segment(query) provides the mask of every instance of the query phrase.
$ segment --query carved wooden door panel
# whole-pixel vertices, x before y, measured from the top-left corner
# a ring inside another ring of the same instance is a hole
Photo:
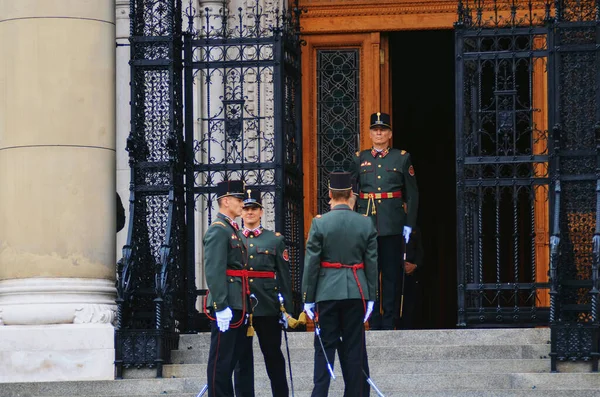
[[[369,146],[368,123],[370,114],[381,109],[381,97],[389,101],[389,84],[385,85],[386,94],[382,95],[382,70],[386,70],[384,66],[385,52],[382,46],[381,34],[377,33],[369,33],[325,35],[303,37],[307,45],[303,48],[302,81],[304,192],[304,216],[307,234],[311,220],[316,214],[328,211],[328,199],[327,195],[328,175],[333,171],[348,170],[355,152]],[[389,109],[389,102],[383,107]],[[383,47],[388,42],[383,39]]]

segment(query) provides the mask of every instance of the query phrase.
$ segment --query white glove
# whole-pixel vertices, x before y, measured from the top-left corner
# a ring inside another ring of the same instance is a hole
[[[412,228],[408,226],[404,226],[403,231],[403,235],[405,239],[406,243],[407,244],[408,244],[412,230]]]
[[[313,310],[315,306],[315,303],[305,303],[304,306],[304,313],[305,311],[307,315],[312,321],[314,318],[314,312]]]
[[[373,310],[374,305],[374,301],[368,301],[367,304],[365,316],[363,322],[366,323],[371,314]]]
[[[287,316],[285,312],[281,312],[281,316],[279,320],[279,322],[285,330],[286,329],[288,328],[288,320]]]
[[[216,315],[217,325],[220,331],[223,332],[227,331],[229,328],[230,322],[233,317],[232,310],[228,307],[223,310],[215,313]]]

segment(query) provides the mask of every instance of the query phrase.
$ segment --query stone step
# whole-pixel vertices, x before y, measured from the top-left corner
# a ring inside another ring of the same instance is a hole
[[[450,391],[446,390],[442,391],[394,391],[383,394],[387,397],[539,397],[542,393],[538,390],[490,390]],[[592,389],[584,389],[580,390],[543,390],[543,397],[562,397],[566,396],[573,397],[600,397],[600,391]],[[197,393],[168,393],[164,394],[147,395],[144,397],[197,397]],[[256,391],[256,397],[271,397],[272,395],[270,390]],[[299,391],[294,393],[296,397],[311,397],[311,391]],[[95,395],[93,396],[81,396],[84,397],[139,397],[139,395],[125,395],[105,396]],[[328,393],[330,397],[342,397],[341,392],[333,392]],[[372,391],[371,396],[376,397],[376,394]]]
[[[534,359],[547,358],[550,351],[550,344],[535,344],[531,345],[495,345],[477,346],[451,345],[423,346],[419,345],[399,346],[393,348],[367,345],[368,359],[373,362],[382,361],[386,362],[408,360],[429,360],[486,359],[490,360],[497,359]],[[173,351],[171,358],[173,364],[200,364],[208,362],[209,349],[205,348],[201,350],[194,349]],[[309,362],[313,360],[314,354],[313,346],[300,348],[290,348],[291,362]],[[255,358],[261,352],[255,349]]]
[[[513,360],[497,359],[495,360],[452,360],[450,366],[448,360],[434,360],[402,361],[394,362],[392,366],[387,363],[371,362],[370,366],[371,374],[374,378],[385,375],[406,374],[468,373],[544,373],[550,371],[550,360],[532,359]],[[172,377],[180,378],[195,377],[205,377],[207,364],[186,364],[184,365],[166,365],[163,370],[163,376],[167,378]],[[296,375],[311,373],[313,366],[313,361],[305,361],[303,362],[292,362],[292,372]],[[255,355],[255,378],[267,376],[265,366],[260,355]],[[339,360],[334,365],[335,369],[339,370]],[[290,375],[286,362],[286,370]]]
[[[387,396],[447,396],[486,395],[493,396],[494,394],[465,394],[480,391],[512,392],[535,391],[545,397],[551,396],[551,391],[562,391],[557,395],[573,397],[578,394],[589,396],[594,394],[580,394],[592,390],[596,391],[600,389],[600,376],[596,374],[576,374],[548,373],[478,374],[459,373],[455,374],[411,374],[382,377],[375,379],[377,386]],[[25,383],[4,383],[0,389],[0,397],[63,397],[72,396],[83,397],[171,395],[182,395],[198,393],[205,383],[202,378],[126,380],[116,381]],[[306,394],[312,389],[312,376],[294,377],[294,384],[297,395]],[[330,386],[332,396],[340,395],[344,386],[342,377],[338,377]],[[262,395],[269,387],[267,379],[257,379],[256,388]],[[501,396],[511,394],[495,394]]]
[[[367,346],[382,346],[393,347],[411,345],[424,345],[428,346],[445,345],[463,346],[468,345],[512,345],[545,344],[550,342],[550,328],[528,328],[518,329],[467,329],[423,330],[377,331],[366,331]],[[179,350],[200,350],[207,349],[210,344],[210,333],[200,333],[196,334],[182,334],[180,337]],[[288,332],[288,340],[290,347],[313,346],[314,332]],[[282,344],[285,341],[282,336]]]

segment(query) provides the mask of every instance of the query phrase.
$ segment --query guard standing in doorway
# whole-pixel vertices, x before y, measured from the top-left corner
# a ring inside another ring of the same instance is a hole
[[[244,226],[242,236],[248,255],[249,286],[253,299],[252,325],[257,334],[259,343],[265,362],[266,370],[270,380],[273,397],[287,397],[289,393],[286,375],[285,360],[281,350],[282,326],[287,327],[287,318],[281,310],[278,295],[282,294],[287,311],[292,312],[293,308],[289,262],[289,255],[282,235],[263,228],[261,224],[263,209],[260,191],[247,188],[242,215]],[[252,336],[246,338],[246,343],[235,371],[235,391],[237,397],[254,397],[254,366],[252,346]]]
[[[341,338],[343,342],[340,348],[344,351],[339,357],[344,360],[344,369],[345,397],[357,396],[365,397],[364,386],[366,379],[362,368],[367,361],[366,357],[364,324],[371,313],[376,295],[377,263],[377,232],[369,219],[351,210],[348,201],[352,194],[350,173],[345,172],[330,174],[329,194],[331,199],[331,211],[324,215],[318,215],[313,219],[307,242],[302,286],[304,309],[310,319],[315,319],[315,325],[320,331],[320,341],[315,335],[314,385],[312,397],[322,397],[328,395],[330,379],[327,363],[332,363]]]
[[[370,322],[370,329],[380,329],[389,330],[394,329],[394,323],[400,314],[395,311],[398,293],[397,284],[398,274],[403,271],[403,244],[409,242],[412,229],[416,223],[418,204],[418,189],[414,169],[408,152],[389,147],[392,136],[390,117],[387,113],[373,113],[370,120],[370,135],[373,148],[356,153],[352,174],[359,184],[359,196],[357,204],[357,211],[371,218],[378,232],[378,269],[380,277],[376,307]],[[405,203],[407,207],[407,211],[402,207]]]
[[[204,267],[206,280],[209,288],[209,294],[206,301],[214,317],[211,322],[211,339],[207,369],[208,397],[234,397],[232,378],[234,369],[247,338],[247,315],[249,308],[248,296],[246,290],[248,278],[243,276],[242,272],[246,267],[246,252],[237,223],[233,219],[242,214],[244,191],[243,181],[231,180],[218,183],[216,188],[219,211],[216,218],[208,228],[203,238],[204,250]]]

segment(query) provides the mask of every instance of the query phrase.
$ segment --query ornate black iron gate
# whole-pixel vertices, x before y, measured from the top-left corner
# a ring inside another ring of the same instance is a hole
[[[457,163],[458,292],[459,302],[458,322],[460,326],[528,326],[551,323],[553,370],[557,359],[593,359],[597,371],[598,333],[598,261],[600,257],[597,212],[600,191],[598,154],[600,110],[600,7],[597,1],[506,1],[459,1],[458,20],[456,25]],[[549,264],[549,279],[537,269]],[[551,239],[539,232],[552,232]]]
[[[552,284],[550,322],[552,329],[552,370],[556,370],[557,360],[581,360],[593,362],[593,370],[597,372],[599,355],[598,270],[600,256],[600,1],[562,1],[558,3],[549,33],[549,42],[554,52],[549,64],[550,88],[550,123],[553,139],[553,157],[551,161],[552,187],[554,202],[550,270]]]
[[[230,179],[243,179],[249,189],[260,189],[266,210],[263,220],[267,227],[281,232],[286,238],[289,250],[296,310],[299,310],[300,298],[301,265],[303,256],[301,139],[300,58],[298,14],[276,9],[267,12],[257,5],[250,12],[244,12],[241,8],[232,14],[225,10],[196,10],[191,0],[186,9],[187,28],[184,37],[185,112],[186,162],[186,202],[191,204],[187,206],[188,266],[188,330],[198,330],[198,318],[195,308],[197,296],[206,292],[195,287],[195,261],[202,249],[193,241],[200,241],[196,231],[198,220],[207,226],[215,213],[214,188],[219,181]]]
[[[115,337],[116,378],[122,377],[123,368],[136,367],[156,368],[158,377],[162,376],[162,364],[170,361],[170,351],[177,347],[179,333],[197,331],[202,327],[201,317],[196,308],[198,297],[203,292],[196,287],[196,260],[201,257],[201,237],[197,231],[197,222],[210,223],[214,209],[214,185],[221,180],[243,178],[247,184],[264,192],[263,201],[274,209],[267,214],[268,221],[286,237],[289,248],[296,304],[298,308],[303,249],[300,81],[300,57],[297,14],[276,10],[263,13],[259,8],[230,15],[227,10],[197,10],[195,0],[131,0],[131,130],[127,145],[130,156],[131,175],[128,238],[117,268],[117,321]]]

